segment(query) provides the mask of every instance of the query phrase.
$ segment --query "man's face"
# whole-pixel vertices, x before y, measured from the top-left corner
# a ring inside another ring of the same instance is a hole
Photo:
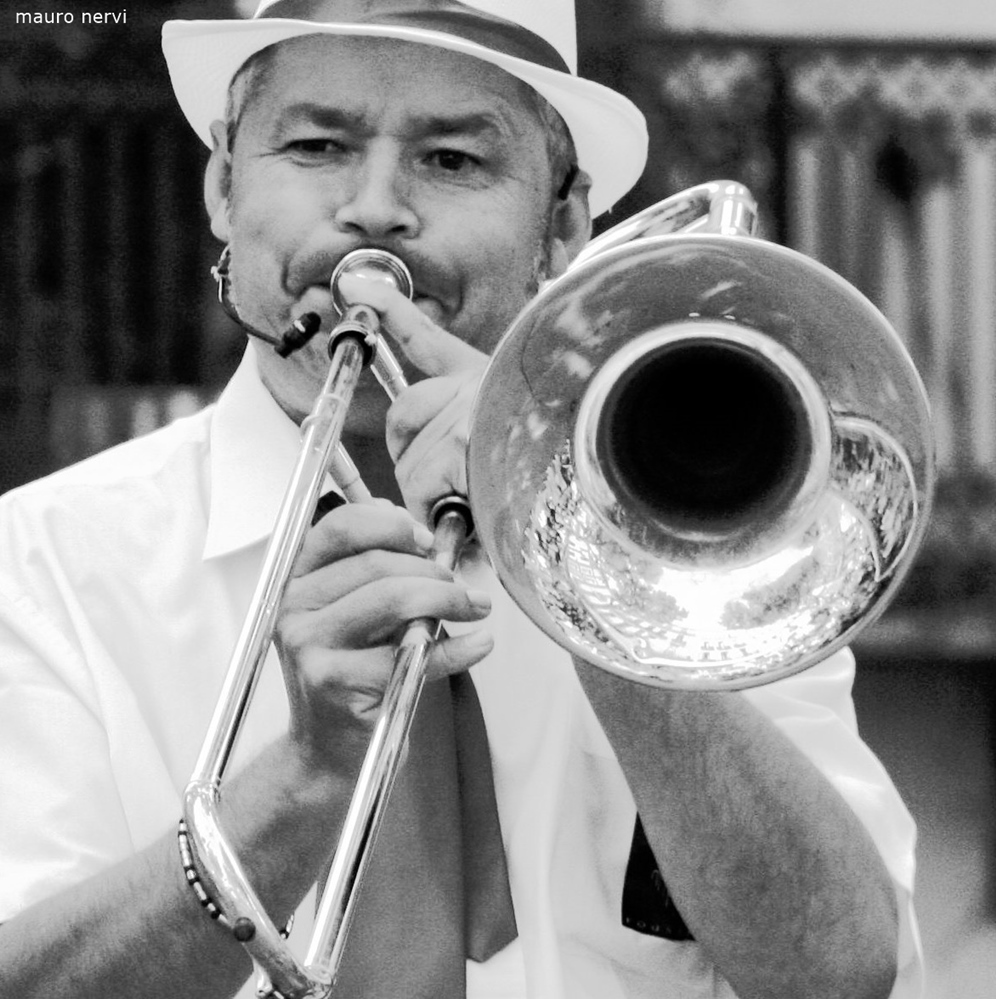
[[[232,244],[232,298],[245,322],[277,334],[304,312],[319,312],[326,330],[336,321],[328,285],[332,268],[345,253],[359,246],[379,246],[398,254],[412,270],[416,305],[440,326],[483,351],[490,352],[502,332],[534,292],[545,261],[553,183],[543,127],[521,83],[488,63],[428,46],[383,39],[306,36],[278,45],[246,104],[231,153],[230,190],[213,228]],[[297,409],[317,388],[328,366],[322,336],[287,362],[261,351],[264,375],[286,408]]]

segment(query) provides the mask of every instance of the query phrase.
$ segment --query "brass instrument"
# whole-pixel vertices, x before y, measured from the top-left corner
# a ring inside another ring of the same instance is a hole
[[[883,609],[907,569],[923,535],[934,480],[929,411],[922,383],[894,330],[863,296],[833,272],[800,254],[755,237],[756,204],[744,186],[723,180],[687,190],[650,208],[593,241],[563,276],[549,284],[515,321],[494,352],[475,404],[468,458],[469,491],[479,537],[504,587],[532,620],[573,655],[640,682],[693,690],[732,690],[777,679],[812,665],[848,641]],[[423,680],[436,622],[415,622],[399,648],[395,668],[340,838],[305,963],[298,963],[259,903],[219,823],[220,784],[272,634],[277,608],[330,464],[352,481],[350,499],[366,497],[338,442],[359,371],[369,363],[393,399],[405,382],[379,337],[376,313],[366,305],[341,303],[344,318],[329,337],[330,375],[302,429],[301,456],[282,505],[255,596],[185,798],[185,818],[198,862],[210,875],[220,907],[233,926],[251,927],[244,944],[261,973],[261,990],[287,998],[331,995],[356,893],[395,776]],[[383,251],[361,250],[343,259],[331,282],[346,268],[363,267],[411,295],[405,265]],[[436,545],[452,568],[469,527],[452,503],[443,504]]]
[[[328,336],[329,372],[311,411],[302,424],[302,446],[265,555],[261,575],[232,657],[215,711],[184,796],[184,825],[199,867],[209,873],[221,911],[258,969],[258,993],[287,997],[329,995],[342,954],[359,887],[378,832],[422,688],[438,622],[423,620],[411,622],[398,648],[381,709],[344,822],[317,915],[310,948],[304,966],[297,960],[257,897],[227,839],[220,817],[221,784],[272,639],[278,609],[294,563],[311,522],[324,480],[331,469],[348,500],[364,503],[370,496],[339,439],[359,376],[368,365],[392,400],[406,384],[401,367],[380,336],[378,314],[366,304],[344,302],[337,284],[341,274],[361,272],[368,278],[388,282],[410,297],[413,285],[406,266],[393,255],[378,249],[360,249],[344,256],[331,276],[331,292],[342,317]],[[434,508],[436,560],[450,568],[455,567],[462,544],[473,528],[465,499],[446,496]]]
[[[755,238],[756,205],[743,185],[721,181],[694,187],[636,216],[593,241],[566,274],[532,301],[498,345],[479,391],[469,447],[468,479],[479,535],[506,590],[535,623],[570,652],[607,670],[648,684],[700,690],[735,689],[771,681],[809,667],[849,641],[882,611],[909,567],[924,532],[933,488],[934,464],[929,408],[922,382],[894,329],[868,300],[833,271],[788,248]]]

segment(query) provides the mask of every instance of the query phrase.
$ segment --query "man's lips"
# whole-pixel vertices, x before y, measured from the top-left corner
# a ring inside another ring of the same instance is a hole
[[[322,321],[322,330],[331,330],[341,317],[333,301],[328,285],[312,285],[305,292],[291,310],[292,321],[310,312],[318,314]],[[417,287],[411,301],[419,310],[437,325],[444,325],[446,310],[442,303],[435,297],[421,293]]]
[[[446,310],[439,300],[433,297],[420,295],[417,290],[417,288],[412,300],[416,307],[433,322],[439,326],[446,326],[445,322],[447,313]]]
[[[294,310],[295,317],[306,311],[315,311],[325,319],[337,315],[333,305],[329,282],[344,258],[351,253],[368,249],[375,251],[382,248],[362,246],[349,247],[344,253],[334,255],[318,252],[296,261],[284,276],[283,286],[293,299],[300,296],[300,311]],[[433,262],[411,248],[399,253],[389,246],[383,248],[404,264],[414,286],[412,300],[436,322],[453,312],[460,295],[452,277]]]

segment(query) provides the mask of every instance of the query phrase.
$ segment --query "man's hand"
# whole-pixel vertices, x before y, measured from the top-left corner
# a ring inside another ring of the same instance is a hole
[[[340,763],[362,757],[391,672],[396,645],[410,620],[426,617],[455,621],[479,621],[491,611],[487,594],[469,590],[454,581],[452,573],[427,558],[432,534],[403,510],[383,501],[372,504],[345,505],[329,513],[308,533],[285,594],[275,638],[283,666],[291,711],[291,738],[303,744],[311,758]],[[457,637],[444,637],[433,647],[429,677],[466,670],[489,653],[494,642],[487,632],[477,631]]]
[[[388,411],[386,429],[388,450],[395,465],[395,474],[407,507],[417,519],[427,524],[433,505],[440,499],[453,494],[466,495],[466,450],[469,437],[471,411],[481,377],[488,363],[488,356],[437,325],[406,297],[385,283],[367,280],[361,276],[347,275],[342,278],[341,289],[347,298],[362,300],[380,313],[387,338],[399,347],[407,361],[426,377],[403,392]]]

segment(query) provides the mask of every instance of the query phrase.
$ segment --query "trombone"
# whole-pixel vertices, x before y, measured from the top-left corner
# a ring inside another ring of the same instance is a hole
[[[472,522],[466,501],[452,496],[436,506],[436,556],[454,568],[463,542],[474,528],[504,588],[532,621],[572,654],[639,683],[691,690],[734,690],[772,681],[810,667],[850,640],[880,614],[899,586],[922,539],[932,496],[934,471],[929,409],[922,383],[897,334],[868,300],[833,272],[802,255],[756,237],[757,207],[748,189],[735,182],[716,180],[670,197],[601,235],[519,315],[494,351],[475,402],[467,459]],[[377,313],[367,305],[339,300],[338,276],[358,268],[411,296],[411,279],[402,261],[383,251],[360,249],[342,259],[330,281],[342,318],[329,335],[330,368],[325,384],[303,425],[299,460],[281,506],[260,579],[184,800],[184,818],[199,866],[211,876],[220,908],[260,972],[259,994],[294,999],[332,995],[356,895],[401,759],[438,622],[414,621],[402,642],[336,850],[304,964],[294,957],[248,882],[219,821],[220,786],[273,632],[276,611],[329,468],[351,501],[369,497],[338,440],[362,368],[369,366],[392,399],[405,385],[401,370],[380,337]]]
[[[311,947],[304,967],[296,960],[257,897],[227,839],[220,818],[221,785],[271,643],[281,600],[329,470],[350,502],[366,502],[371,497],[339,439],[360,373],[369,366],[392,401],[407,384],[401,368],[379,333],[379,316],[367,304],[344,302],[338,284],[341,274],[356,273],[390,284],[410,298],[413,285],[407,267],[394,255],[373,248],[352,251],[339,262],[331,278],[332,297],[342,317],[328,336],[329,370],[322,388],[302,426],[300,452],[277,517],[254,596],[234,650],[215,711],[184,796],[184,826],[199,865],[210,874],[222,912],[258,968],[258,993],[290,997],[328,994],[339,966],[360,885],[382,819],[425,679],[429,654],[438,631],[438,621],[423,620],[411,622],[398,648],[392,673],[344,822],[317,915]],[[433,507],[435,559],[452,570],[473,527],[467,501],[457,496],[442,499]]]

